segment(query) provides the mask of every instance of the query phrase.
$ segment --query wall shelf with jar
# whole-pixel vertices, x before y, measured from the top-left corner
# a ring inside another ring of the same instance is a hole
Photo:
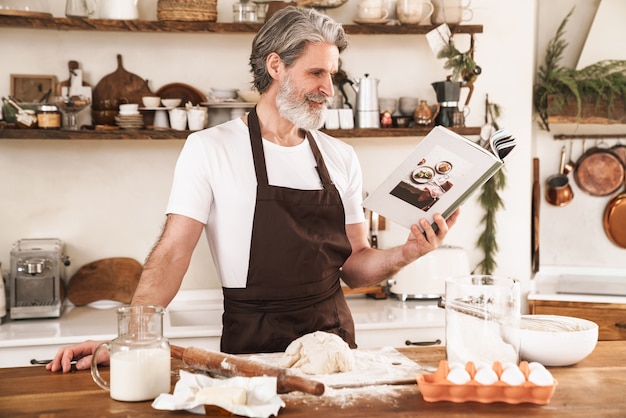
[[[144,129],[92,130],[86,129],[75,131],[61,129],[57,130],[43,129],[23,129],[3,128],[0,124],[0,140],[18,139],[23,140],[141,140],[184,140],[192,131],[178,131],[170,129]],[[433,127],[420,128],[354,129],[321,130],[332,136],[341,138],[401,137],[424,137]],[[480,135],[480,128],[472,127],[464,127],[462,128],[449,128],[463,136]]]
[[[211,33],[256,33],[262,25],[258,23],[241,23],[198,21],[124,20],[43,17],[10,16],[0,14],[0,27],[21,28],[31,30],[92,31],[109,32],[120,32]],[[86,129],[78,131],[30,129],[12,129],[11,125],[0,126],[0,139],[67,139],[71,140],[104,139],[172,140],[185,139],[191,131],[157,130],[109,130],[99,131]],[[371,25],[345,24],[344,28],[349,35],[424,35],[436,27],[432,25]],[[351,129],[325,130],[331,135],[342,138],[403,137],[424,137],[432,127],[414,128]],[[467,34],[472,35],[483,32],[483,25],[450,25],[452,34]],[[479,135],[480,127],[463,127],[453,129],[463,135]]]
[[[256,33],[262,25],[258,23],[242,23],[195,21],[119,20],[63,18],[39,18],[8,16],[0,15],[0,27],[8,27],[30,29],[106,31],[141,32],[171,32],[202,33]],[[388,34],[393,35],[424,35],[436,27],[432,25],[371,25],[343,24],[347,34],[370,35]],[[471,34],[482,33],[483,25],[450,25],[451,32],[455,34]]]

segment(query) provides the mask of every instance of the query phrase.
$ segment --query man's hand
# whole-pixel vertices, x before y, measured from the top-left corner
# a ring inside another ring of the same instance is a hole
[[[64,347],[59,350],[52,361],[46,365],[46,369],[54,372],[62,370],[65,373],[71,371],[71,361],[76,360],[75,368],[78,370],[83,370],[91,368],[92,355],[96,348],[102,341],[97,341],[89,340],[82,343],[67,347]],[[99,358],[99,363],[104,363],[108,362],[108,357],[104,358],[104,354],[100,360]]]

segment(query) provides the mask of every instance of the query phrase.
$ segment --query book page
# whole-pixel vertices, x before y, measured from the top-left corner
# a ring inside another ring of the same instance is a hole
[[[414,149],[406,160],[400,164],[381,186],[365,199],[363,207],[379,213],[393,221],[408,228],[422,218],[427,218],[432,225],[434,213],[440,213],[447,218],[470,194],[487,180],[502,166],[502,162],[491,153],[467,139],[443,127],[436,127]]]

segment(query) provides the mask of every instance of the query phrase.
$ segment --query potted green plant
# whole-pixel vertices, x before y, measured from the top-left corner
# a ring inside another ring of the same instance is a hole
[[[546,51],[544,63],[539,66],[533,92],[533,104],[540,121],[542,128],[549,131],[549,118],[565,122],[626,123],[626,115],[624,111],[624,99],[626,95],[626,60],[604,60],[578,70],[562,66],[561,62],[564,51],[568,45],[564,39],[565,27],[574,10],[573,8],[560,24],[555,36],[548,44]]]

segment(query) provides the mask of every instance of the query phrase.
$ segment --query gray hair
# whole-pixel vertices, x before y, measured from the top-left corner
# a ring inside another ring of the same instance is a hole
[[[347,38],[342,25],[331,18],[313,9],[289,6],[280,10],[271,16],[254,38],[249,62],[251,67],[254,87],[261,93],[266,91],[273,80],[266,69],[266,58],[273,52],[278,54],[286,66],[290,67],[303,52],[307,45],[313,43],[330,43],[336,45],[340,53],[348,47]]]

